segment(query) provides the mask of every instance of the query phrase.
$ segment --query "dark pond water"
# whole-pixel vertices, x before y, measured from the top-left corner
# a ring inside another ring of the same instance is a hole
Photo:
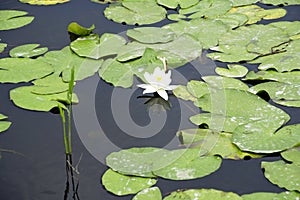
[[[166,112],[155,110],[159,108],[150,107],[150,116],[146,108],[151,104],[143,104],[149,99],[143,98],[137,98],[142,92],[136,88],[128,89],[118,89],[111,86],[102,81],[96,75],[77,84],[76,88],[81,104],[74,106],[73,139],[73,159],[75,164],[82,157],[78,166],[80,173],[79,197],[83,200],[104,199],[131,199],[133,196],[119,197],[115,196],[105,191],[100,182],[102,175],[107,168],[103,163],[105,156],[110,152],[123,148],[138,146],[152,146],[170,148],[176,148],[179,144],[174,134],[177,130],[195,127],[186,120],[193,112],[188,109],[192,105],[182,103],[173,97],[169,97],[173,108]],[[9,98],[9,90],[18,86],[13,84],[0,84],[0,112],[9,116],[9,120],[13,122],[11,128],[0,136],[0,148],[12,150],[16,153],[1,152],[0,169],[0,200],[43,200],[64,199],[64,193],[66,186],[65,160],[62,127],[59,115],[50,113],[34,112],[21,109],[13,105]],[[67,27],[70,22],[75,21],[85,26],[96,25],[95,33],[101,34],[106,32],[120,33],[131,27],[122,25],[106,20],[102,14],[105,6],[82,0],[73,0],[69,3],[53,6],[32,6],[20,3],[16,0],[1,0],[0,9],[9,9],[24,10],[36,18],[30,25],[14,30],[0,32],[0,38],[10,46],[0,56],[6,57],[9,49],[25,43],[38,43],[52,50],[58,50],[70,44]],[[279,192],[283,190],[268,182],[264,177],[260,165],[261,160],[275,160],[280,158],[276,156],[261,159],[241,160],[243,161],[224,160],[220,169],[216,172],[206,177],[190,181],[171,181],[160,179],[157,184],[165,195],[175,190],[185,188],[213,188],[242,194],[261,191]],[[180,84],[190,79],[196,79],[203,75],[209,75],[213,73],[214,63],[201,59],[196,64],[203,66],[201,71],[195,70],[195,63],[188,64],[185,69],[177,69]],[[288,14],[283,20],[300,20],[300,6],[293,7],[286,7]],[[291,123],[299,123],[300,110],[296,109],[281,107],[291,115]],[[156,25],[160,26],[168,21],[164,21]]]

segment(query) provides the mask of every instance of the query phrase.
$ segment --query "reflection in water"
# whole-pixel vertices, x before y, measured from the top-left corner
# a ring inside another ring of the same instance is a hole
[[[139,96],[136,98],[143,98],[148,99],[144,104],[148,105],[147,106],[147,111],[150,112],[159,114],[165,111],[170,110],[171,110],[171,106],[172,107],[170,102],[165,100],[156,93],[154,93],[154,96],[142,95],[144,96]]]
[[[80,199],[78,194],[79,184],[79,176],[80,174],[78,170],[78,166],[81,160],[82,156],[82,154],[80,157],[78,163],[74,166],[73,167],[72,154],[66,154],[66,181],[64,195],[64,200],[67,200],[69,196],[70,192],[70,182],[71,180],[72,194],[72,199],[74,200],[78,200]]]

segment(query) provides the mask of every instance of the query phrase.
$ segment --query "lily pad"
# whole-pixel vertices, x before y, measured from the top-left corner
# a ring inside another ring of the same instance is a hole
[[[161,43],[166,43],[171,41],[175,39],[176,36],[174,32],[169,30],[156,27],[142,27],[140,28],[136,28],[127,30],[127,36],[139,42],[144,43],[150,44]]]
[[[280,194],[275,193],[265,192],[260,192],[249,194],[242,195],[243,200],[256,200],[260,199],[267,200],[283,200],[288,199],[293,200],[291,199],[296,200],[298,198],[300,198],[300,194],[296,192],[290,191],[285,191],[287,192],[278,193]]]
[[[12,10],[0,10],[0,31],[3,30],[7,30],[14,29],[25,26],[25,25],[29,24],[33,21],[34,17],[32,16],[24,16],[28,14],[28,13],[24,11]]]
[[[299,174],[300,168],[300,163],[299,156],[293,157],[289,156],[287,157],[290,162],[291,163],[287,163],[282,160],[277,161],[273,162],[262,162],[261,167],[264,168],[265,172],[264,171],[265,176],[268,180],[274,184],[278,185],[280,187],[285,188],[289,190],[294,190],[300,192],[300,172]],[[284,157],[286,155],[281,155]],[[296,150],[299,151],[299,149]]]
[[[232,29],[236,28],[243,25],[248,21],[248,17],[244,14],[240,13],[227,13],[224,15],[220,16],[215,19],[221,21],[225,24],[227,25]]]
[[[285,6],[290,5],[296,5],[300,4],[300,0],[261,0],[261,2],[265,4],[280,5],[287,5]]]
[[[41,45],[39,44],[26,44],[14,48],[10,50],[9,55],[12,57],[20,57],[27,58],[39,56],[47,52],[48,50],[48,48],[47,47],[41,48],[37,48]]]
[[[250,71],[244,79],[245,80],[251,81],[254,80],[269,80],[276,81],[284,83],[293,84],[299,84],[300,82],[300,72],[298,71],[294,71],[290,72],[280,73],[276,71],[259,71],[256,73],[252,71]]]
[[[23,58],[2,58],[4,59],[0,59],[0,82],[3,83],[13,83],[28,82],[32,80],[37,79],[44,77],[48,75],[54,71],[51,65],[47,64],[35,59]]]
[[[90,1],[102,4],[113,3],[121,1],[122,0],[92,0]]]
[[[5,43],[0,43],[0,53],[2,53],[7,46],[7,44]]]
[[[129,176],[123,175],[116,172],[110,169],[103,174],[102,179],[102,184],[104,185],[105,189],[114,194],[120,196],[137,193],[140,191],[150,187],[155,184],[156,184],[157,181],[155,179],[139,177]]]
[[[70,46],[72,50],[80,56],[86,57],[94,59],[99,59],[107,56],[116,55],[121,47],[126,44],[126,40],[122,37],[118,35],[114,34],[104,33],[100,38],[100,40],[97,34],[90,35],[85,37],[81,37],[72,42]]]
[[[192,6],[198,3],[198,0],[157,0],[157,3],[160,5],[173,9],[178,8],[176,7],[180,6],[180,8],[187,8]]]
[[[177,14],[170,14],[166,17],[170,20],[175,21],[179,21],[184,19],[188,19],[187,18],[185,15]]]
[[[11,126],[11,122],[7,121],[5,121],[7,118],[8,117],[2,114],[0,114],[0,133],[5,131]]]
[[[39,86],[37,87],[33,87],[32,92],[32,93],[36,94],[45,95],[54,94],[68,91],[69,85],[69,83],[67,82],[63,82],[62,78],[58,76],[54,75],[51,75],[41,79],[38,79],[32,82],[35,86]]]
[[[282,29],[289,35],[291,39],[299,34],[300,34],[300,21],[291,21],[293,22],[287,21],[281,21],[277,22],[271,23],[272,26],[274,26],[278,27]]]
[[[104,14],[107,18],[116,22],[121,23],[125,22],[124,23],[132,25],[139,24],[139,25],[156,23],[164,19],[166,16],[167,11],[162,7],[158,5],[155,1],[151,0],[142,0],[138,1],[132,0],[124,0],[120,3],[112,4],[108,7],[105,9]]]
[[[184,100],[196,101],[196,98],[188,91],[186,86],[181,85],[179,86],[173,90],[173,94],[177,97]]]
[[[273,102],[274,102],[281,105],[288,106],[296,107],[300,107],[300,84],[292,84],[277,82],[265,82],[267,83],[263,83],[253,86],[249,91],[255,94],[256,94],[262,91],[266,91],[269,95]]]
[[[194,148],[199,149],[199,155],[218,155],[225,159],[236,159],[234,160],[242,159],[249,156],[253,158],[258,158],[264,156],[261,154],[255,154],[241,151],[238,147],[231,142],[232,137],[232,133],[219,132],[215,132],[209,129],[190,129],[186,130],[178,131],[177,135],[182,144],[190,148]]]
[[[152,188],[147,188],[141,191],[136,195],[134,196],[132,200],[162,200],[162,195],[160,189],[157,187],[150,187]]]
[[[68,26],[68,32],[72,33],[79,36],[85,36],[91,34],[92,32],[95,28],[94,24],[92,25],[90,26],[92,27],[86,28],[80,25],[76,22],[71,22]]]
[[[60,3],[64,3],[69,1],[71,0],[18,0],[23,3],[27,3],[33,5],[52,5]]]
[[[229,0],[232,2],[232,6],[235,7],[249,5],[257,3],[257,2],[261,0]]]
[[[86,58],[81,57],[76,54],[72,52],[69,46],[68,46],[58,51],[51,51],[47,53],[42,57],[39,57],[38,60],[40,60],[53,66],[55,74],[59,75],[62,73],[63,80],[67,82],[71,79],[70,78],[71,69],[74,68],[74,72],[75,80],[81,80],[93,75],[97,72],[99,68],[102,64],[103,60],[97,60]]]
[[[245,76],[248,72],[248,69],[245,67],[241,65],[232,64],[228,64],[228,69],[219,67],[218,66],[215,70],[216,73],[222,76],[229,77],[241,77]]]
[[[166,200],[196,200],[194,199],[201,200],[209,200],[207,199],[216,200],[243,200],[239,195],[231,192],[224,192],[219,190],[211,189],[188,189],[190,190],[178,191],[173,192],[168,196],[163,199]]]
[[[23,86],[14,89],[10,91],[10,98],[13,102],[13,103],[19,107],[30,110],[39,111],[49,111],[53,108],[60,106],[63,108],[66,108],[64,104],[61,102],[68,103],[67,92],[56,93],[54,94],[44,95],[34,93],[35,90],[43,86]],[[78,99],[76,95],[77,94],[73,94],[72,98],[73,103],[78,103]]]

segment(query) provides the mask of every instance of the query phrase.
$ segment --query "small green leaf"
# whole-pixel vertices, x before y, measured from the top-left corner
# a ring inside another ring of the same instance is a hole
[[[229,77],[241,77],[245,76],[248,72],[248,69],[242,65],[230,64],[228,64],[228,69],[223,68],[219,67],[218,66],[215,70],[215,72],[218,74],[222,76]]]
[[[260,192],[249,194],[242,195],[243,200],[261,200],[259,199],[266,200],[284,200],[286,199],[295,200],[299,198],[300,198],[300,194],[296,192],[291,191],[287,191],[278,194],[276,193]]]
[[[86,28],[80,25],[76,22],[71,22],[68,26],[68,32],[72,33],[79,36],[85,36],[90,34],[95,28],[94,24],[92,25],[90,26],[92,27]]]
[[[7,118],[8,117],[2,114],[0,114],[0,133],[5,131],[10,127],[12,123],[8,121],[3,121],[7,119]]]
[[[2,53],[7,46],[7,44],[5,43],[0,43],[0,53]]]
[[[102,183],[106,190],[113,193],[114,194],[120,196],[131,194],[135,194],[142,190],[143,190],[152,186],[157,182],[155,179],[138,177],[134,176],[128,176],[120,174],[110,169],[109,169],[103,174],[102,179]]]
[[[249,5],[257,3],[259,0],[229,0],[232,2],[232,6],[236,7],[241,6]]]
[[[187,87],[185,86],[180,85],[179,87],[178,87],[173,90],[173,94],[177,97],[182,99],[185,100],[195,101],[196,99],[187,89]]]
[[[47,47],[41,48],[36,48],[40,46],[40,44],[26,44],[14,48],[10,50],[9,55],[12,57],[20,57],[27,58],[39,56],[47,52],[48,50],[48,48]]]
[[[24,16],[27,15],[27,12],[23,11],[11,10],[0,10],[0,31],[2,30],[6,30],[15,29],[26,25],[31,23],[33,21],[34,17],[30,16]]]
[[[64,3],[69,1],[71,0],[18,0],[23,3],[27,3],[33,5],[52,5],[60,3]]]
[[[136,195],[134,196],[132,200],[162,200],[162,195],[160,189],[157,187],[150,187],[152,188],[147,188],[141,191]]]

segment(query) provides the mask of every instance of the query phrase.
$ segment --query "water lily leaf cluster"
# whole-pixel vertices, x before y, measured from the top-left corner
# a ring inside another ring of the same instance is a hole
[[[64,3],[69,1],[71,0],[18,0],[23,3],[27,3],[33,5],[52,5],[60,3]]]
[[[8,117],[2,114],[0,114],[0,133],[5,131],[11,126],[11,122],[10,121],[6,121],[6,120]]]
[[[297,148],[291,149],[282,153],[281,152],[281,156],[288,162],[286,162],[282,160],[271,162],[262,162],[261,167],[264,168],[266,178],[274,184],[292,191],[296,191],[300,192],[300,176],[299,172],[300,168],[300,151],[298,146]]]
[[[10,50],[9,55],[12,57],[20,57],[27,58],[36,57],[41,55],[47,52],[48,51],[48,47],[38,48],[40,45],[41,44],[26,44],[14,48]]]
[[[25,26],[25,25],[29,24],[33,21],[34,17],[32,16],[26,16],[28,13],[24,11],[12,10],[0,10],[0,31],[5,30],[15,29],[21,27]]]

